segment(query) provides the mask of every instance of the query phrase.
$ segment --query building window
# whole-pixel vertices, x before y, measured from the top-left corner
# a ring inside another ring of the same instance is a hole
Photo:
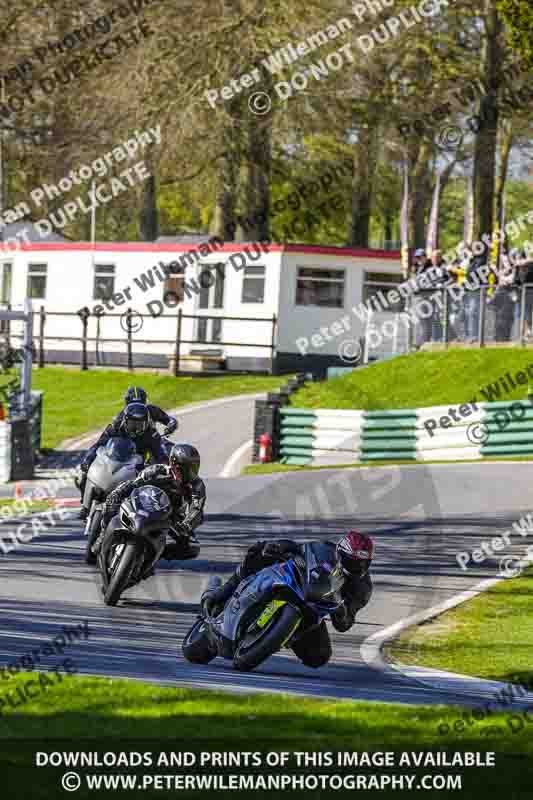
[[[200,291],[198,309],[223,308],[225,272],[225,266],[222,262],[215,264],[208,264],[202,265],[198,280]]]
[[[378,302],[382,306],[393,312],[398,313],[404,310],[405,300],[401,295],[395,303],[391,303],[387,298],[385,302],[382,300],[387,297],[389,291],[393,290],[405,280],[402,275],[390,273],[366,272],[364,273],[363,296],[363,303],[366,304],[371,298],[376,297]]]
[[[264,303],[265,278],[265,267],[259,266],[246,266],[244,270],[242,293],[242,303]]]
[[[95,265],[93,295],[93,300],[106,300],[111,298],[114,293],[115,285],[115,266],[111,265]]]
[[[183,271],[179,274],[174,275],[166,279],[164,283],[164,297],[167,297],[169,301],[169,305],[173,306],[183,302],[184,296],[184,275],[183,268],[179,268]]]
[[[31,299],[40,299],[44,300],[46,295],[47,268],[47,264],[31,264],[28,266],[27,289],[27,297]]]
[[[2,276],[1,295],[0,300],[2,304],[9,304],[11,301],[12,277],[12,263],[4,263]]]
[[[344,290],[345,274],[344,270],[311,268],[298,268],[297,273],[296,296],[296,305],[310,305],[323,307],[344,308]]]

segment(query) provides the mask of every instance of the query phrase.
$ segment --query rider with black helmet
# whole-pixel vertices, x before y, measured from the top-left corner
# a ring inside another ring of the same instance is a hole
[[[104,446],[112,436],[130,436],[126,428],[136,428],[131,420],[125,424],[127,414],[131,416],[133,407],[143,406],[148,411],[148,424],[141,434],[135,433],[132,437],[137,445],[137,452],[144,457],[148,452],[152,457],[154,461],[166,461],[166,454],[163,448],[160,436],[155,426],[157,422],[167,426],[163,432],[164,437],[176,431],[179,422],[175,417],[171,417],[159,407],[146,403],[148,397],[142,386],[130,386],[124,396],[125,408],[116,415],[110,424],[106,426],[100,437],[87,452],[79,467],[81,474],[77,482],[80,491],[82,504],[87,478],[87,473],[96,456],[97,449]],[[86,519],[89,511],[82,505],[80,512],[79,519]]]
[[[145,458],[148,454],[155,462],[166,461],[166,453],[162,445],[162,441],[153,424],[150,412],[150,407],[141,402],[137,401],[129,404],[113,422],[112,424],[107,426],[95,444],[89,449],[80,465],[81,476],[78,483],[81,495],[82,504],[88,471],[96,456],[98,448],[106,445],[110,438],[120,436],[125,436],[131,439],[134,443],[138,454]],[[84,520],[87,516],[89,510],[82,506],[79,516]]]
[[[134,402],[139,402],[146,405],[150,414],[152,424],[159,424],[167,426],[161,435],[168,436],[177,430],[178,426],[178,422],[176,418],[169,415],[158,406],[147,403],[148,399],[146,391],[142,387],[134,386],[129,386],[124,396],[125,407]],[[124,409],[116,416],[111,425],[119,426],[124,413]]]
[[[366,606],[372,594],[372,584],[369,571],[373,556],[373,543],[370,537],[352,529],[336,543],[329,541],[321,541],[327,550],[332,572],[340,584],[339,598],[342,602],[330,618],[335,629],[340,632],[347,632],[354,624],[357,611]],[[224,607],[242,580],[277,562],[289,559],[303,554],[304,545],[290,540],[280,540],[268,543],[261,541],[250,547],[244,559],[229,580],[221,587],[205,590],[200,601],[209,615],[216,615]],[[333,653],[325,619],[317,624],[310,624],[305,634],[296,641],[292,649],[304,665],[317,668],[327,663]]]
[[[164,490],[169,497],[172,508],[171,516],[172,528],[171,532],[174,542],[166,545],[162,558],[169,560],[182,560],[194,558],[200,553],[200,545],[193,531],[203,522],[203,510],[206,499],[205,485],[199,476],[200,462],[199,452],[194,446],[187,444],[175,444],[170,452],[169,465],[158,464],[148,467],[141,472],[136,479],[122,483],[108,496],[102,518],[102,532],[93,549],[97,553],[108,524],[118,511],[122,502],[137,488],[147,485],[152,485]]]

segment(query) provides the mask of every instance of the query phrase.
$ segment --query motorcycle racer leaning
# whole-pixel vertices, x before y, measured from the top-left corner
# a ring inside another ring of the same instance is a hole
[[[368,604],[372,594],[372,582],[368,571],[373,557],[373,542],[370,537],[352,529],[336,543],[329,541],[323,543],[331,548],[331,561],[335,568],[341,570],[345,579],[340,591],[342,602],[338,609],[330,616],[334,628],[340,632],[346,632],[353,626],[357,612]],[[290,540],[279,540],[268,543],[261,541],[250,547],[245,557],[235,572],[224,585],[204,592],[201,599],[202,606],[209,615],[216,615],[221,611],[242,580],[277,562],[303,554],[303,545]],[[295,643],[292,648],[298,658],[307,666],[317,668],[327,663],[332,655],[331,642],[324,618],[318,625],[312,625]]]
[[[172,526],[169,533],[175,541],[165,546],[162,558],[168,560],[182,560],[196,558],[200,551],[200,545],[193,531],[203,522],[203,511],[206,500],[205,484],[199,476],[200,456],[196,448],[188,444],[175,444],[170,452],[169,465],[157,464],[145,468],[135,479],[122,483],[108,495],[104,509],[101,525],[101,533],[93,548],[94,554],[99,552],[109,522],[118,513],[121,504],[136,489],[146,485],[155,486],[167,492],[172,508],[170,521]]]
[[[147,405],[140,400],[133,400],[122,410],[104,430],[93,446],[88,450],[79,466],[81,474],[77,483],[80,492],[82,507],[79,514],[79,519],[86,519],[89,511],[83,505],[83,501],[88,471],[96,457],[98,448],[105,445],[111,437],[124,436],[130,438],[134,441],[138,453],[144,458],[148,452],[155,462],[165,461],[166,457],[161,438],[155,427],[155,422],[160,422],[167,425],[165,434],[173,432],[178,426],[178,422],[156,406]],[[130,387],[125,396],[125,401],[129,400],[134,394],[146,398],[146,393],[141,387]]]

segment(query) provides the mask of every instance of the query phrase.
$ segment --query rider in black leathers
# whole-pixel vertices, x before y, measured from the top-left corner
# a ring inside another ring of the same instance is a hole
[[[342,603],[330,617],[334,628],[340,632],[347,632],[354,624],[357,611],[366,606],[372,596],[372,583],[368,571],[373,555],[373,543],[370,537],[352,530],[336,544],[332,542],[325,542],[331,549],[331,561],[338,564],[345,578],[341,591]],[[267,566],[303,553],[303,545],[290,540],[281,540],[268,543],[261,541],[250,547],[245,557],[235,572],[225,584],[218,588],[205,590],[200,601],[208,614],[215,615],[223,608],[241,581],[245,578],[258,572]],[[327,663],[332,655],[331,642],[324,618],[319,624],[311,627],[292,647],[298,658],[307,666],[317,668]]]
[[[182,560],[196,558],[200,551],[200,545],[193,531],[203,522],[203,511],[206,500],[205,484],[198,475],[200,466],[200,457],[196,448],[187,444],[175,444],[170,452],[169,465],[157,464],[144,469],[137,478],[123,483],[110,493],[106,501],[101,524],[102,532],[93,549],[95,553],[99,551],[109,522],[118,513],[121,503],[136,489],[146,485],[155,486],[167,492],[172,508],[170,521],[172,525],[170,533],[175,542],[166,545],[162,558],[169,560]]]
[[[81,474],[78,481],[82,504],[87,477],[87,473],[96,456],[98,448],[106,445],[111,437],[124,436],[132,439],[136,446],[137,452],[145,458],[148,453],[154,462],[161,462],[166,461],[166,453],[163,447],[161,437],[155,427],[155,422],[160,422],[167,425],[165,434],[171,433],[179,426],[176,419],[167,415],[164,411],[156,406],[147,405],[139,400],[132,400],[113,420],[104,430],[93,446],[88,450],[79,466]],[[132,396],[135,388],[135,394],[146,398],[146,393],[139,387],[130,387],[125,396],[125,400]],[[83,504],[79,515],[81,519],[86,519],[89,511]],[[138,422],[127,418],[134,415],[138,418]]]
[[[169,415],[162,409],[158,406],[147,402],[148,399],[146,391],[141,387],[129,387],[124,397],[125,408],[116,415],[106,430],[109,428],[118,429],[123,418],[125,409],[130,403],[137,402],[145,404],[149,412],[152,425],[158,423],[167,427],[163,432],[164,437],[170,435],[178,429],[178,422],[176,418]]]

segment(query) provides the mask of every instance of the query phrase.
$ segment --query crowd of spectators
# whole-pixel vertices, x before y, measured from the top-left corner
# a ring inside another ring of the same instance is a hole
[[[533,340],[533,256],[518,248],[502,254],[498,269],[491,267],[491,253],[486,246],[483,254],[457,259],[447,264],[439,250],[433,251],[430,259],[422,248],[415,251],[409,277],[416,278],[418,284],[422,283],[425,288],[416,288],[412,301],[417,321],[415,346],[419,348],[427,341],[444,341],[445,307],[448,311],[446,341],[478,342],[479,336],[480,316],[483,303],[485,307],[485,338],[503,342],[518,339],[522,334],[526,340]],[[447,304],[429,298],[439,289],[444,291],[453,286],[462,286],[462,292],[449,291]],[[473,280],[481,266],[490,266],[486,281]],[[429,301],[432,305],[432,314],[416,314],[416,308],[422,304],[427,308]],[[520,332],[520,321],[523,317],[523,330]],[[489,334],[487,325],[489,320],[491,329]],[[526,285],[525,294],[521,288]],[[524,294],[524,309],[522,298]]]

